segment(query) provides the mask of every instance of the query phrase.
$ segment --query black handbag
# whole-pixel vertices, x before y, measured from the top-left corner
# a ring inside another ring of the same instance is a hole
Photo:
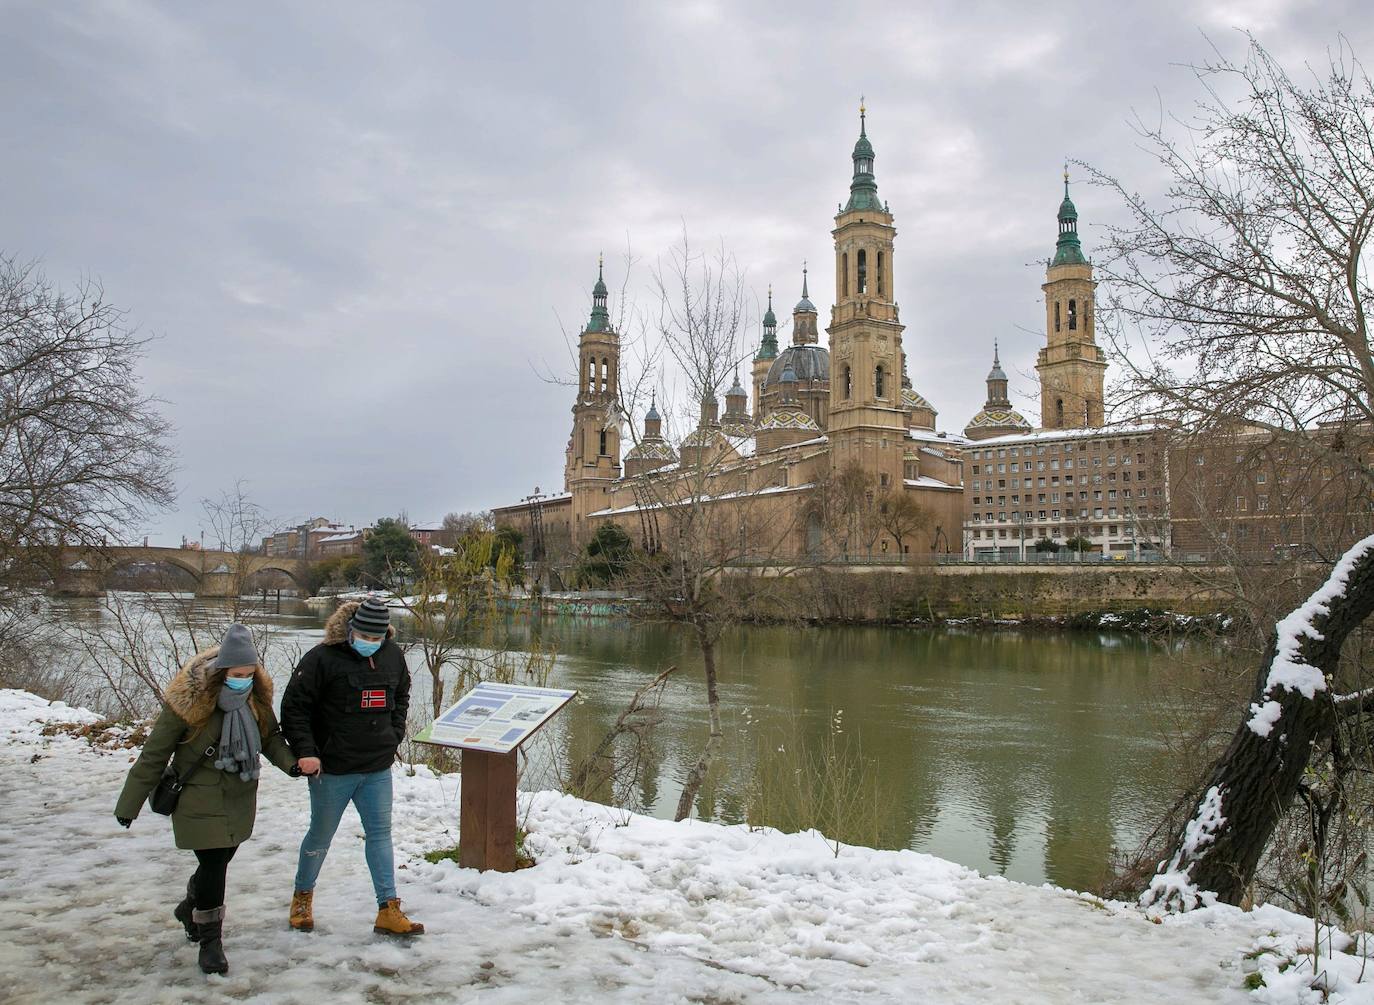
[[[174,813],[187,780],[215,753],[216,747],[212,743],[205,750],[201,756],[184,776],[178,776],[170,763],[164,770],[157,785],[149,797],[148,802],[149,808],[160,815],[169,816]]]

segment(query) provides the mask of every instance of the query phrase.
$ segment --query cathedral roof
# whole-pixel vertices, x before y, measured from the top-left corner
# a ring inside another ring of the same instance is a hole
[[[926,409],[935,414],[939,414],[927,399],[909,387],[904,387],[902,391],[902,407],[907,410]]]
[[[799,430],[819,433],[819,427],[811,416],[804,409],[790,405],[772,409],[757,427],[755,431],[757,433],[773,430]]]
[[[827,349],[816,344],[791,345],[779,354],[769,368],[764,384],[765,388],[780,384],[785,370],[791,368],[798,383],[804,384],[813,380],[830,381],[830,355]]]
[[[850,197],[842,212],[849,212],[859,210],[886,211],[883,203],[879,200],[873,171],[874,151],[871,143],[866,135],[866,109],[860,103],[861,131],[852,154],[854,166]]]
[[[660,438],[646,438],[629,450],[625,456],[625,460],[656,460],[668,462],[677,461],[676,455],[669,444]]]
[[[989,408],[985,407],[979,411],[967,425],[965,430],[982,429],[1004,429],[1009,432],[1016,431],[1030,431],[1032,426],[1022,415],[1013,409],[1007,408]]]

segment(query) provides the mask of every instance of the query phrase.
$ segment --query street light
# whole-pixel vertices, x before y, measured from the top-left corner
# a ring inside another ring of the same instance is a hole
[[[1021,511],[1013,511],[1013,519],[1017,526],[1019,546],[1019,561],[1024,564],[1026,560],[1025,551],[1025,528],[1023,519],[1023,515]]]

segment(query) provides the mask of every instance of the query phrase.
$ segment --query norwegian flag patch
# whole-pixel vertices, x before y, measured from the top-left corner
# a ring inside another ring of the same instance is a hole
[[[366,709],[385,708],[387,704],[387,692],[382,688],[377,690],[363,690],[361,693],[361,708]]]

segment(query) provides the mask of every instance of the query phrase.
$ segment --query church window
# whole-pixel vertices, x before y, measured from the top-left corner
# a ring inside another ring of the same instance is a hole
[[[1068,329],[1072,331],[1077,329],[1077,311],[1075,298],[1068,301]]]
[[[875,396],[879,398],[884,397],[885,388],[884,385],[884,371],[883,367],[880,363],[875,370]],[[864,253],[860,252],[861,257]]]
[[[1062,398],[1056,400],[1056,426],[1062,427],[1064,420],[1064,403]],[[1058,328],[1058,324],[1056,320],[1056,331]],[[1057,306],[1056,311],[1057,314]]]
[[[876,285],[876,291],[879,297],[884,296],[884,253],[880,250],[877,254]]]
[[[603,456],[607,454],[607,434],[605,430],[600,431],[599,444],[599,454]]]
[[[586,381],[584,385],[584,391],[593,392],[596,390],[596,363],[595,359],[589,359],[587,363],[587,368]]]
[[[866,251],[861,249],[857,253],[857,293],[862,294],[867,293],[867,266]]]
[[[1061,318],[1060,303],[1056,300],[1054,307],[1054,330],[1057,332],[1061,330]]]
[[[845,399],[850,399],[852,390],[852,374],[850,366],[846,365],[843,372],[843,393]]]
[[[842,254],[842,261],[841,266],[842,278],[841,282],[842,288],[842,296],[848,297],[849,293],[849,263],[848,252]]]

